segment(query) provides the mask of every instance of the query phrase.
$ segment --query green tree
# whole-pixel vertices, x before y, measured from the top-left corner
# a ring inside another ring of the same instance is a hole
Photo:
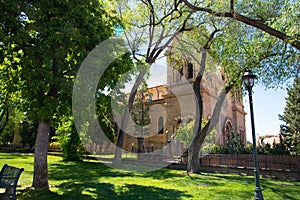
[[[19,86],[20,61],[23,55],[23,52],[19,44],[18,44],[21,39],[24,32],[23,31],[21,22],[22,15],[20,15],[22,8],[21,1],[0,1],[0,11],[2,14],[0,17],[0,25],[1,23],[0,32],[0,83],[1,81],[0,88],[0,136],[9,122],[10,115],[14,112],[20,103],[20,93],[18,92]]]
[[[150,135],[150,133],[149,124],[151,120],[149,115],[150,101],[150,94],[146,83],[144,79],[141,84],[139,88],[135,97],[135,101],[134,101],[132,110],[130,114],[135,124],[133,126],[133,130],[135,137],[137,137],[138,142],[137,147],[137,153],[140,153],[144,151],[143,147],[144,145],[144,138]],[[141,157],[141,154],[137,155]]]
[[[180,126],[176,131],[175,137],[186,144],[190,144],[192,142],[193,136],[194,125],[194,121],[190,121],[190,122]]]
[[[280,126],[280,135],[283,139],[283,141],[286,147],[292,154],[296,154],[299,155],[300,153],[300,78],[300,74],[298,70],[298,73],[296,77],[292,86],[293,87],[287,88],[286,106],[285,106],[283,115],[279,115],[279,119],[283,121],[285,123],[281,125]]]
[[[12,143],[14,138],[14,135],[19,132],[20,132],[20,129],[19,124],[24,118],[23,114],[18,110],[16,108],[10,107],[9,110],[9,114],[8,121],[2,132],[0,136],[0,141],[5,144]]]
[[[186,144],[190,145],[193,140],[194,132],[195,120],[194,120],[180,126],[176,131],[175,136],[177,139]],[[214,128],[212,132],[211,132],[206,136],[204,141],[201,147],[201,155],[208,154],[215,142],[215,138],[217,133],[215,129]],[[201,127],[203,128],[208,122],[208,120],[206,119],[202,119],[202,123]]]
[[[228,153],[236,154],[240,154],[244,152],[244,144],[242,140],[241,141],[241,137],[240,134],[231,132],[230,135],[228,143],[227,142]]]
[[[36,136],[37,128],[37,123],[35,123],[25,119],[26,120],[21,121],[19,125],[19,133],[21,137],[21,142],[24,148],[28,144],[31,150],[34,146]]]
[[[52,144],[59,145],[62,151],[64,160],[73,161],[77,161],[81,159],[81,157],[84,153],[84,149],[78,133],[77,132],[74,121],[73,119],[64,119],[61,124],[57,131],[58,135],[53,137],[53,139],[57,141]]]
[[[199,125],[202,124],[203,110],[203,100],[201,92],[201,85],[204,78],[208,71],[216,72],[216,66],[213,59],[209,59],[210,57],[208,56],[209,52],[214,52],[210,50],[214,39],[216,35],[220,30],[215,27],[210,33],[205,26],[200,26],[189,32],[182,34],[179,40],[179,47],[181,58],[191,57],[193,61],[199,65],[199,69],[195,78],[192,85],[194,94],[196,99],[196,115],[194,127],[193,139],[188,149],[188,163],[187,168],[188,172],[200,172],[200,165],[199,161],[200,151],[205,139],[208,135],[213,129],[216,124],[221,111],[221,108],[224,101],[227,93],[231,90],[232,86],[231,85],[227,85],[223,88],[219,94],[218,100],[214,108],[213,114],[210,120],[208,120],[203,127]],[[203,22],[208,23],[206,18]],[[201,34],[197,33],[201,31]]]
[[[145,81],[143,81],[137,92],[131,113],[132,118],[135,123],[135,131],[139,136],[143,137],[143,135],[149,135],[149,128],[143,126],[147,126],[150,122],[149,110],[151,102],[150,101],[150,94]],[[143,132],[142,136],[141,133],[141,132]]]
[[[203,71],[205,68],[206,51],[212,56],[215,62],[219,62],[219,65],[223,66],[222,75],[225,79],[224,86],[219,96],[211,118],[204,129],[199,128],[194,131],[197,133],[189,150],[192,154],[188,164],[188,170],[196,172],[200,171],[200,166],[197,160],[198,150],[207,134],[215,124],[220,114],[221,108],[227,94],[231,91],[236,98],[240,98],[241,93],[239,90],[241,83],[241,76],[245,69],[253,69],[261,77],[261,81],[268,87],[273,87],[285,81],[293,75],[297,66],[298,52],[296,48],[291,48],[286,44],[291,44],[279,37],[270,37],[268,30],[269,27],[265,24],[263,29],[257,29],[242,23],[242,24],[235,20],[231,20],[229,15],[226,17],[221,14],[228,14],[226,12],[228,5],[231,5],[231,13],[235,15],[234,6],[234,1],[229,2],[225,1],[211,2],[206,1],[198,2],[193,5],[188,3],[188,1],[182,1],[193,10],[197,11],[202,18],[210,19],[211,23],[207,22],[204,26],[207,30],[211,30],[211,37],[215,31],[220,31],[216,38],[210,37],[201,40],[193,38],[195,42],[190,42],[192,49],[197,45],[203,47],[202,51],[198,51],[203,55],[197,57],[192,55],[188,55],[197,60]],[[204,75],[200,72],[194,84],[194,89],[199,105],[197,106],[201,109],[201,94],[197,93],[199,90],[201,77]],[[297,23],[297,18],[292,17],[288,27],[295,27]],[[275,16],[263,16],[265,21],[274,21]],[[258,12],[262,10],[267,10],[268,6],[264,5]],[[210,44],[211,48],[204,48],[206,44]],[[278,14],[281,6],[278,6],[276,12]],[[241,4],[237,4],[235,8],[240,8]],[[204,9],[200,6],[207,6],[210,8]],[[295,39],[296,37],[295,33],[291,33]],[[293,5],[285,5],[287,7],[293,7]],[[215,13],[214,10],[219,10],[219,13]],[[280,29],[279,23],[275,26]],[[285,18],[284,14],[279,17]],[[211,41],[205,44],[205,41]],[[201,110],[199,114],[201,118]]]
[[[5,144],[10,143],[12,143],[14,135],[16,131],[16,126],[18,123],[18,119],[14,118],[16,117],[12,110],[14,109],[12,108],[11,108],[4,103],[4,106],[2,103],[1,112],[0,131],[0,141]]]
[[[281,155],[285,154],[289,154],[289,152],[284,143],[284,141],[281,135],[280,137],[280,143],[275,143],[275,139],[271,150],[272,155],[273,154],[281,154]]]
[[[122,115],[122,122],[118,133],[117,142],[114,160],[114,164],[117,165],[121,164],[122,151],[125,133],[124,132],[128,126],[128,121],[137,91],[143,80],[150,66],[155,63],[156,60],[160,58],[165,50],[179,34],[187,30],[189,25],[188,20],[191,16],[191,12],[187,11],[177,1],[173,2],[169,1],[148,1],[118,1],[117,11],[123,24],[124,36],[125,37],[132,56],[135,61],[136,67],[144,66],[144,68],[140,69],[133,86],[128,99],[125,110]],[[134,15],[131,13],[137,13]]]
[[[56,127],[62,116],[71,116],[72,87],[76,73],[81,63],[87,54],[99,43],[113,34],[113,26],[115,19],[106,12],[103,4],[96,0],[90,1],[85,0],[81,1],[74,0],[70,1],[37,1],[33,0],[26,3],[23,11],[24,15],[22,23],[27,34],[25,34],[19,44],[23,47],[24,56],[21,62],[20,82],[22,94],[24,101],[23,105],[30,120],[38,122],[37,134],[35,146],[34,173],[32,186],[35,188],[49,188],[48,178],[47,156],[50,126]]]

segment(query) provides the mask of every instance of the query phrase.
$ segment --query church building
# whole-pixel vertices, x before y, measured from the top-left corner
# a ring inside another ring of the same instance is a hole
[[[167,84],[149,88],[147,92],[150,94],[147,98],[151,103],[149,111],[149,115],[151,120],[150,126],[146,132],[141,136],[137,137],[126,133],[124,144],[124,150],[136,152],[139,152],[139,144],[142,140],[143,146],[143,151],[149,152],[162,147],[172,142],[177,144],[181,142],[176,140],[176,130],[182,125],[195,119],[196,113],[196,101],[192,86],[200,67],[191,59],[182,61],[182,66],[173,66],[169,62],[167,72]],[[242,142],[246,145],[245,118],[245,114],[242,97],[239,90],[234,90],[226,95],[226,99],[222,107],[221,113],[219,117],[218,122],[215,127],[217,134],[215,140],[215,144],[220,145],[225,145],[229,142],[231,133],[238,134]],[[200,91],[203,99],[203,119],[208,119],[211,117],[220,92],[223,86],[225,81],[219,70],[213,70],[205,73],[202,78]],[[183,148],[187,146],[183,144],[179,147]]]

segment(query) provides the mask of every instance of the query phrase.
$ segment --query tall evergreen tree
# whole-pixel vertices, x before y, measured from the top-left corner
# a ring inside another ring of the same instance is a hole
[[[280,126],[280,134],[284,139],[284,143],[286,147],[291,153],[300,155],[300,74],[299,69],[293,84],[292,87],[288,88],[287,90],[286,107],[285,107],[283,115],[279,115],[280,120],[281,120],[285,123],[281,125]]]
[[[135,99],[131,113],[131,115],[135,123],[133,127],[134,134],[137,138],[137,153],[141,153],[144,152],[144,139],[145,137],[149,137],[150,131],[149,127],[148,126],[151,120],[149,115],[150,101],[150,94],[146,83],[144,79],[141,84],[135,97]],[[140,159],[141,154],[138,154],[138,155]]]

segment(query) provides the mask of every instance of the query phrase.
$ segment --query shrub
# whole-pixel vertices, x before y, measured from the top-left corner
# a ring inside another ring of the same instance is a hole
[[[54,145],[58,145],[61,148],[63,155],[64,160],[72,161],[76,161],[81,159],[81,158],[84,153],[84,149],[79,136],[76,130],[76,129],[73,119],[72,121],[63,123],[63,125],[58,129],[61,131],[58,135],[53,137],[54,141],[56,138],[56,142],[53,142]]]

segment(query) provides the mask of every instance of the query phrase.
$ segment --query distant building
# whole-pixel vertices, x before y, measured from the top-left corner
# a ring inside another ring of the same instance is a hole
[[[266,144],[270,144],[271,146],[271,147],[275,144],[279,144],[280,142],[280,136],[278,135],[265,135],[263,136],[259,136],[257,140],[257,145],[261,146],[265,146]]]

